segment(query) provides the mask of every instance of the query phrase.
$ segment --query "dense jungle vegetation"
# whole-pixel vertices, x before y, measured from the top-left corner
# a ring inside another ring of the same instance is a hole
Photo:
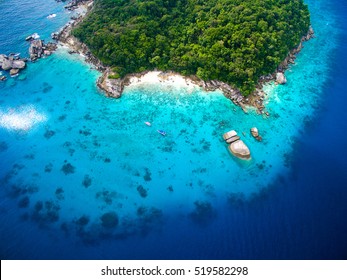
[[[93,9],[85,19],[73,31],[73,35],[88,45],[93,54],[97,56],[104,64],[111,66],[122,77],[129,73],[155,69],[164,70],[173,70],[185,75],[195,75],[204,80],[220,80],[240,88],[244,95],[253,91],[260,76],[274,71],[279,64],[299,42],[302,35],[306,34],[310,23],[309,12],[306,4],[301,0],[117,0],[95,0]]]

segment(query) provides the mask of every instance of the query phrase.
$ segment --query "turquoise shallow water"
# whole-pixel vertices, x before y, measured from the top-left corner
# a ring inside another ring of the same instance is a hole
[[[230,212],[230,205],[256,200],[271,189],[270,185],[291,173],[293,156],[309,125],[313,123],[325,97],[324,88],[330,77],[331,62],[338,44],[339,28],[331,8],[321,1],[308,1],[312,16],[312,25],[316,32],[316,38],[306,43],[295,64],[286,73],[288,83],[283,86],[267,85],[266,90],[269,95],[267,105],[271,117],[265,118],[250,110],[246,115],[219,92],[207,93],[197,89],[191,92],[168,84],[155,84],[127,88],[120,99],[108,99],[96,88],[95,81],[100,74],[84,62],[80,56],[68,54],[66,49],[61,48],[53,55],[29,66],[23,73],[0,84],[0,116],[1,196],[2,230],[1,256],[5,258],[147,258],[168,258],[172,249],[165,249],[166,243],[176,244],[177,251],[171,256],[198,258],[228,258],[220,243],[213,254],[205,252],[201,244],[214,244],[212,236],[220,235],[223,243],[247,243],[243,237],[239,240],[235,233],[227,234],[228,215],[235,218],[239,212]],[[0,53],[17,52],[25,53],[28,46],[23,39],[25,35],[35,32],[48,39],[50,33],[59,29],[68,19],[69,15],[54,1],[25,3],[14,1],[0,1],[0,10],[5,11],[0,20],[0,27],[10,24],[18,28],[0,32]],[[232,129],[236,129],[251,150],[252,160],[245,162],[231,157],[221,137],[223,133]],[[262,257],[260,245],[245,255],[234,253],[241,258]],[[257,126],[264,141],[258,142],[251,137],[249,131],[252,126]],[[272,209],[265,220],[277,219],[276,209]],[[45,17],[54,11],[58,16],[50,21]],[[164,137],[157,133],[156,129],[164,129],[168,134]],[[240,222],[238,229],[247,228],[247,223]],[[265,233],[260,226],[257,230],[260,237]],[[159,248],[150,253],[154,242]],[[186,243],[195,250],[185,251]],[[151,121],[152,127],[145,126],[144,121]],[[111,215],[102,215],[116,212],[117,220]],[[107,251],[110,245],[117,253]],[[252,234],[245,229],[245,234],[251,238]],[[119,225],[111,227],[116,220]]]

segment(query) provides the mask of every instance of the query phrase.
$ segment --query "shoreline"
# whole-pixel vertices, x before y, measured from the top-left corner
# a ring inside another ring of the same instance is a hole
[[[64,46],[70,49],[70,54],[77,53],[84,56],[86,62],[91,64],[102,74],[96,82],[98,87],[105,93],[107,97],[120,98],[123,92],[124,88],[131,85],[135,82],[141,82],[145,76],[152,72],[152,77],[157,74],[158,80],[153,82],[161,82],[170,79],[176,79],[184,80],[187,86],[192,85],[200,87],[206,92],[220,90],[226,98],[230,100],[236,105],[242,108],[245,113],[248,113],[247,107],[253,107],[258,114],[269,116],[270,114],[266,109],[264,102],[266,99],[267,95],[263,90],[264,85],[270,82],[275,82],[276,85],[286,83],[286,79],[284,74],[291,64],[295,64],[296,55],[304,48],[303,43],[314,37],[314,31],[310,25],[307,34],[301,37],[300,42],[297,47],[290,51],[285,59],[279,65],[273,73],[260,77],[257,84],[254,92],[247,96],[241,94],[240,90],[226,83],[217,80],[205,81],[195,76],[184,76],[179,73],[172,71],[162,71],[155,69],[137,73],[128,74],[124,77],[114,79],[109,77],[115,74],[110,67],[104,66],[100,60],[92,54],[87,45],[81,42],[71,34],[72,29],[81,22],[88,13],[92,11],[94,4],[94,0],[75,0],[75,5],[79,8],[83,8],[87,11],[68,23],[58,32],[52,34],[52,38]]]

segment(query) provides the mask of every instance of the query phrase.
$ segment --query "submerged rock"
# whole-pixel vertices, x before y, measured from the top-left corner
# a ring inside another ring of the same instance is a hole
[[[246,145],[242,140],[238,140],[229,145],[229,149],[232,154],[241,159],[250,159],[251,156],[249,148]]]
[[[102,225],[104,227],[109,229],[114,228],[118,225],[119,221],[118,215],[114,212],[110,212],[103,214],[100,219],[101,219]]]

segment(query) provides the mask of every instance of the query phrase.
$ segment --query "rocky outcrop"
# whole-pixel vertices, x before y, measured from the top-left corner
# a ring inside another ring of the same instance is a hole
[[[6,57],[2,62],[1,65],[2,69],[6,71],[10,70],[12,67],[12,61],[10,60]]]
[[[291,65],[295,63],[296,56],[304,47],[303,43],[309,40],[314,37],[314,29],[310,26],[308,31],[306,35],[302,36],[302,37],[297,47],[290,51],[287,56],[284,60],[277,68],[275,72],[267,75],[262,76],[259,78],[257,87],[255,91],[244,99],[245,105],[249,105],[255,107],[258,113],[263,115],[269,116],[269,114],[266,110],[263,102],[265,99],[265,94],[262,90],[264,84],[269,82],[274,81],[280,84],[286,83],[287,81],[284,75],[285,70]],[[278,73],[282,73],[278,76]]]
[[[197,84],[201,86],[207,91],[221,90],[223,92],[224,96],[231,100],[233,103],[242,107],[243,107],[244,96],[241,93],[237,88],[235,88],[228,84],[220,81],[214,80],[208,81],[206,82],[202,80],[198,81],[197,80]]]
[[[282,72],[278,72],[276,75],[276,82],[279,84],[285,84],[287,81],[285,76]]]
[[[229,145],[229,149],[232,154],[241,159],[250,159],[251,156],[249,148],[248,148],[242,140],[237,140]]]
[[[252,127],[250,130],[252,135],[256,140],[261,141],[262,141],[262,137],[260,136],[257,128],[256,127]]]
[[[237,136],[237,132],[234,130],[232,130],[223,134],[223,139],[226,141],[230,138]]]
[[[12,63],[12,68],[20,69],[24,69],[26,67],[26,63],[22,60],[18,59],[20,60],[13,60]]]
[[[83,4],[84,3],[90,2],[90,0],[73,0],[67,4],[64,8],[71,11],[77,9],[79,5]]]
[[[85,15],[80,15],[74,18],[70,21],[59,31],[51,34],[51,38],[62,43],[67,46],[70,50],[69,51],[70,55],[75,53],[80,54],[84,56],[87,63],[94,65],[97,70],[103,72],[108,69],[100,62],[100,60],[93,55],[85,44],[80,42],[77,38],[71,35],[71,31],[77,24],[81,22]],[[86,0],[84,1],[74,1],[70,2],[74,7],[77,6],[84,5],[88,13],[91,9],[93,2],[92,0]]]
[[[29,50],[30,59],[31,61],[35,61],[39,58],[43,57],[44,56],[48,56],[57,49],[57,44],[50,42],[46,44],[45,44],[43,40],[31,40]]]
[[[110,78],[113,73],[109,70],[106,70],[103,74],[98,80],[97,83],[98,87],[104,91],[108,97],[118,98],[121,97],[124,87],[124,83],[123,79],[114,79]]]
[[[248,147],[246,145],[240,138],[235,130],[232,130],[228,132],[223,134],[223,138],[229,146],[228,147],[229,151],[235,156],[241,159],[250,159],[251,157],[250,151]]]
[[[25,60],[24,59],[20,59],[19,56],[15,56],[13,55],[7,56],[3,54],[0,54],[0,69],[2,69],[6,71],[10,71],[10,75],[14,75],[18,74],[19,70],[24,69],[26,66]],[[4,78],[1,79],[5,80]]]

